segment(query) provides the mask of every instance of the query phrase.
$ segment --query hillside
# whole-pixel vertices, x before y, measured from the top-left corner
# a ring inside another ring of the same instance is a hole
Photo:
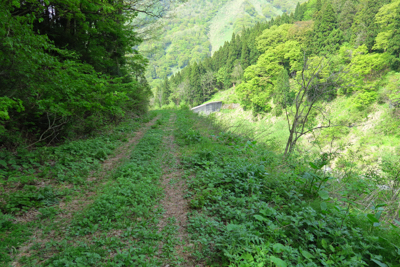
[[[0,1],[0,171],[0,266],[53,267],[78,266],[93,267],[146,266],[312,267],[319,266],[339,267],[348,266],[399,267],[400,258],[400,0],[312,0],[296,4],[293,12],[287,13],[292,2],[251,0],[199,1],[171,0],[103,1],[50,0],[46,1]],[[158,34],[156,28],[167,24],[160,43],[148,42],[143,47],[152,48],[152,65],[137,49],[143,38]],[[189,108],[209,101],[223,101],[222,110],[208,116],[194,113]],[[150,106],[151,88],[144,74],[147,67],[157,76],[157,71],[166,72],[163,80],[155,76],[154,98]],[[184,51],[187,62],[180,61]],[[175,18],[170,8],[176,8]]]
[[[160,85],[162,79],[176,72],[190,63],[200,61],[216,51],[227,41],[231,39],[233,33],[238,33],[242,31],[243,27],[247,28],[253,26],[258,22],[262,22],[284,12],[288,12],[293,11],[298,1],[293,0],[281,1],[253,0],[190,0],[185,3],[178,4],[168,16],[169,18],[162,21],[165,25],[160,33],[159,40],[151,40],[140,45],[139,49],[150,61],[146,76],[150,84],[153,88]]]
[[[220,9],[210,23],[209,39],[211,44],[211,55],[223,45],[225,41],[229,41],[231,38],[233,33],[237,34],[241,32],[243,28],[254,26],[258,22],[263,22],[267,19],[274,17],[283,13],[292,11],[295,5],[293,4],[287,7],[275,6],[266,0],[234,0],[228,2],[223,6]]]
[[[241,117],[247,131],[254,130],[268,134],[269,141],[275,145],[277,150],[288,152],[299,142],[300,151],[338,153],[342,156],[353,157],[358,168],[366,172],[379,170],[387,159],[399,158],[399,99],[400,85],[398,40],[400,4],[398,0],[379,3],[367,0],[360,2],[350,0],[345,2],[312,0],[296,7],[295,12],[289,16],[284,14],[269,22],[260,25],[235,36],[210,58],[186,68],[172,77],[169,81],[170,90],[167,98],[163,89],[163,100],[172,105],[186,104],[197,105],[209,100],[222,100],[228,103],[233,102],[240,104],[242,112],[226,115],[226,123],[238,122]],[[393,168],[399,165],[390,161]],[[294,142],[287,142],[293,137]]]

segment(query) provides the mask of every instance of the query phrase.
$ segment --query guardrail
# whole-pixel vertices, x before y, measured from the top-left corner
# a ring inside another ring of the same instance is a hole
[[[216,112],[220,110],[222,106],[222,101],[217,101],[219,102],[212,102],[208,103],[192,108],[191,110],[196,113],[201,113],[207,115],[208,115],[211,113]]]

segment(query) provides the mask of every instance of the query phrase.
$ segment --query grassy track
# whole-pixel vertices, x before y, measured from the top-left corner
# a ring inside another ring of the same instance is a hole
[[[64,187],[70,190],[64,195],[57,195],[57,201],[53,203],[39,203],[41,207],[37,210],[26,206],[27,212],[21,212],[13,218],[8,215],[0,217],[6,222],[1,225],[2,262],[6,265],[11,264],[10,260],[14,261],[13,266],[65,266],[69,264],[85,266],[95,266],[99,265],[113,266],[118,262],[124,262],[124,249],[130,242],[121,239],[120,235],[126,236],[127,240],[131,237],[137,235],[150,235],[149,240],[145,239],[137,254],[141,254],[140,249],[151,250],[147,243],[155,242],[158,237],[157,233],[149,229],[147,233],[137,229],[145,227],[143,218],[151,217],[150,223],[154,221],[158,215],[150,209],[160,196],[160,189],[153,186],[154,182],[160,176],[159,159],[155,156],[160,147],[162,132],[159,128],[163,121],[159,119],[151,123],[135,134],[131,139],[124,129],[119,135],[115,136],[114,149],[123,139],[122,154],[120,146],[116,155],[112,155],[102,164],[96,162],[96,168],[104,166],[88,178],[89,172],[84,173],[79,177],[83,182],[71,185],[65,182],[61,184],[57,183],[49,184],[55,188]],[[156,122],[136,146],[138,139],[154,122]],[[134,128],[129,127],[129,133],[139,130],[139,124],[135,124]],[[136,145],[128,161],[125,154]],[[96,150],[104,149],[104,144],[97,142]],[[12,193],[5,192],[2,197],[9,200]],[[118,167],[118,162],[124,162],[122,166]],[[136,227],[124,227],[132,224]],[[28,217],[28,213],[36,215]],[[153,114],[148,121],[157,114]],[[65,157],[69,154],[67,150]]]
[[[131,120],[111,130],[107,130],[102,134],[83,140],[67,142],[57,147],[45,147],[32,151],[19,149],[14,153],[1,151],[2,164],[0,171],[1,184],[0,197],[0,264],[7,265],[11,260],[15,260],[21,248],[21,244],[28,240],[40,238],[39,232],[47,233],[51,228],[52,220],[66,220],[76,208],[89,199],[96,190],[98,181],[103,179],[112,168],[118,164],[119,155],[129,148],[134,137],[142,122],[148,122],[153,117],[149,116],[141,121]],[[24,250],[30,248],[23,246]]]
[[[48,204],[31,223],[10,223],[33,233],[30,237],[26,235],[12,249],[6,246],[10,260],[2,262],[7,266],[339,266],[382,266],[395,267],[400,261],[400,232],[396,221],[391,225],[383,219],[386,212],[384,205],[376,205],[367,214],[359,209],[358,200],[369,191],[369,182],[354,176],[341,177],[346,186],[341,192],[332,190],[335,181],[321,169],[322,159],[283,159],[269,150],[266,146],[244,137],[225,132],[212,118],[201,117],[186,110],[163,110],[154,112],[155,119],[146,126],[126,150],[130,152],[120,159],[121,164],[108,166],[112,170],[103,174],[101,179],[91,180],[92,174],[86,182],[77,187],[79,192],[69,196],[70,200],[64,204]],[[3,233],[18,233],[10,231]]]

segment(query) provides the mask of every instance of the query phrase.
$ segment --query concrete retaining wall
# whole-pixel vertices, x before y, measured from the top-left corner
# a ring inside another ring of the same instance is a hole
[[[193,112],[197,113],[201,113],[207,115],[208,115],[211,113],[216,112],[220,110],[222,106],[222,102],[220,101],[216,102],[212,102],[195,107],[191,109]]]

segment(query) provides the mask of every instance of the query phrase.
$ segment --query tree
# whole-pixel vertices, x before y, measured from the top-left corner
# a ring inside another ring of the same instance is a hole
[[[286,104],[287,105],[292,102],[292,98],[291,94],[294,93],[290,91],[290,86],[289,75],[286,69],[282,69],[278,76],[277,81],[275,92],[273,99],[275,104],[279,105],[282,108],[286,108]]]
[[[316,3],[316,9],[317,11],[321,11],[322,7],[322,1],[321,0],[317,0]]]
[[[322,106],[318,106],[319,102],[323,100],[326,95],[336,91],[340,87],[346,85],[344,78],[345,71],[341,70],[335,71],[330,71],[330,66],[331,62],[325,58],[315,58],[309,59],[304,54],[304,62],[302,70],[295,78],[297,88],[293,91],[297,93],[294,95],[293,102],[289,101],[285,106],[285,114],[288,125],[289,134],[284,153],[285,156],[292,153],[299,139],[306,134],[318,129],[333,127],[330,120],[326,118],[326,114]],[[315,127],[311,121],[311,117],[316,115],[314,113],[319,113],[326,121],[320,126]],[[291,89],[285,89],[286,93],[292,91]],[[291,97],[285,96],[288,101]]]
[[[244,39],[242,43],[241,60],[240,60],[242,67],[243,65],[243,69],[245,69],[249,66],[250,58],[250,50],[247,44],[247,41],[245,40]]]
[[[315,22],[315,28],[314,39],[313,43],[315,54],[317,54],[322,51],[331,53],[338,49],[342,43],[343,35],[341,31],[338,27],[337,17],[335,12],[330,2],[328,2],[324,7],[320,13],[319,13]]]
[[[380,26],[381,32],[380,31],[376,38],[376,43],[373,49],[380,49],[384,51],[388,51],[389,53],[394,55],[399,58],[400,54],[400,1],[394,1],[393,3],[389,4],[383,6],[376,15],[375,19],[376,23]]]
[[[186,79],[179,83],[175,92],[177,100],[178,98],[179,103],[183,101],[188,102],[189,102],[190,87],[190,83],[188,79]],[[177,105],[179,104],[177,103],[176,103]]]
[[[148,61],[135,49],[141,41],[131,21],[140,14],[147,12],[153,16],[154,6],[147,10],[139,6],[150,2],[141,0],[137,1],[101,1],[48,0],[50,1],[0,1],[0,111],[6,112],[7,116],[0,115],[0,145],[14,146],[27,141],[25,136],[29,136],[31,144],[50,143],[57,138],[72,132],[76,134],[86,134],[95,129],[93,125],[99,126],[103,123],[115,122],[127,113],[141,113],[146,111],[151,93],[148,82],[143,75]],[[160,6],[160,1],[152,1]]]
[[[354,43],[358,46],[364,44],[368,47],[370,53],[375,43],[375,39],[379,31],[379,27],[375,21],[375,17],[381,7],[389,1],[387,0],[380,1],[370,0],[366,0],[361,2],[361,10],[356,14],[352,28],[352,32],[353,34],[352,39]]]
[[[165,77],[162,89],[162,96],[161,105],[165,105],[169,104],[169,99],[171,92],[171,91],[168,79],[169,78]]]
[[[236,64],[232,71],[231,77],[232,75],[233,81],[236,85],[237,84],[240,82],[244,71],[240,63]]]
[[[194,105],[196,105],[200,103],[203,98],[202,97],[201,77],[201,71],[198,64],[196,62],[191,66],[190,73],[190,78],[189,78],[191,94],[191,100]]]
[[[162,89],[160,87],[156,87],[155,90],[154,98],[156,106],[162,107],[160,106],[162,106],[163,94]]]
[[[302,7],[299,2],[298,2],[295,9],[294,16],[294,20],[297,21],[301,21],[303,19],[304,11]]]
[[[216,74],[216,78],[218,85],[220,89],[226,89],[230,87],[231,85],[230,75],[229,74],[226,68],[227,67],[221,67]]]
[[[346,0],[340,7],[340,13],[338,18],[339,28],[344,32],[344,36],[346,41],[350,41],[352,32],[351,33],[351,29],[354,19],[354,18],[357,12],[356,5],[356,1],[354,0]]]
[[[205,102],[211,95],[214,90],[214,89],[216,82],[214,72],[213,72],[210,70],[209,70],[201,76],[201,84],[203,95],[202,93],[203,98],[202,101]]]

